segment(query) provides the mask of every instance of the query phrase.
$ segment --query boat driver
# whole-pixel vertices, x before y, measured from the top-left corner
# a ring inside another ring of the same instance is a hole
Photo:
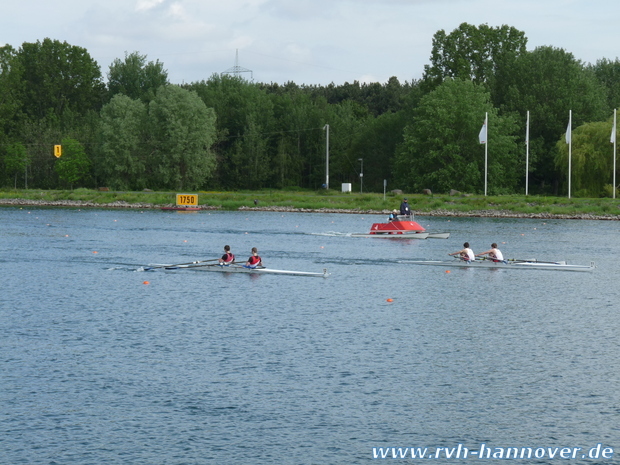
[[[474,255],[477,257],[477,256],[481,256],[488,255],[491,260],[492,258],[493,262],[499,262],[504,261],[503,255],[501,251],[498,248],[498,247],[497,243],[492,243],[491,245],[491,249],[485,252],[478,254]]]
[[[411,215],[411,211],[407,198],[404,198],[403,201],[400,206],[400,215],[407,216]]]

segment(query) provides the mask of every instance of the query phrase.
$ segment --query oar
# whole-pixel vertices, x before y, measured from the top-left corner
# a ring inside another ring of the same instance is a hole
[[[163,265],[152,267],[144,267],[143,270],[145,271],[163,268],[170,268],[170,269],[181,266],[193,265],[196,264],[216,261],[219,259],[209,259],[211,260],[195,261],[186,263],[170,265]]]
[[[545,264],[558,264],[561,262],[553,261],[542,261],[535,259],[510,259],[507,261],[522,262],[542,263]]]

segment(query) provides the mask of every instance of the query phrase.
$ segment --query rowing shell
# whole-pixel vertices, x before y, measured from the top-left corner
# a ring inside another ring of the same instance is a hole
[[[401,263],[408,263],[422,265],[428,265],[473,268],[506,269],[532,269],[553,270],[576,271],[593,271],[595,267],[594,261],[589,265],[578,265],[568,264],[564,261],[556,262],[540,262],[536,260],[508,260],[500,262],[495,262],[491,260],[486,260],[464,261],[459,258],[454,260],[439,260],[435,261],[429,260],[413,260],[401,261]]]
[[[322,273],[318,272],[311,272],[287,270],[283,270],[267,268],[249,268],[239,265],[233,265],[221,266],[216,264],[214,265],[204,265],[177,267],[178,268],[186,268],[198,271],[223,272],[228,273],[239,273],[262,274],[291,275],[296,276],[321,277],[327,278],[330,275],[325,268]]]

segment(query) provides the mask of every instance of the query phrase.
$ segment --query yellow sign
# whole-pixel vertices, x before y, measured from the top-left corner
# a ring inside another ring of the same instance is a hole
[[[54,145],[54,154],[57,158],[61,157],[62,153],[62,146],[60,145]]]
[[[198,195],[194,194],[177,194],[176,197],[176,204],[179,206],[197,206],[198,204]]]

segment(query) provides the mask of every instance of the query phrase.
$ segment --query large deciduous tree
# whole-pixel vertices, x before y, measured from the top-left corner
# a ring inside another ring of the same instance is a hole
[[[217,176],[222,187],[232,189],[249,186],[260,187],[267,185],[273,172],[271,167],[273,150],[267,148],[276,147],[271,138],[274,130],[273,104],[266,92],[257,85],[238,77],[225,75],[214,75],[208,80],[188,87],[196,91],[207,107],[213,108],[217,117],[218,141],[214,149],[218,158]],[[258,167],[257,162],[265,166]]]
[[[603,59],[598,60],[595,65],[590,65],[588,68],[592,70],[597,78],[608,91],[608,107],[612,109],[620,107],[620,61],[617,57],[615,60]]]
[[[17,55],[19,61],[20,73],[23,83],[21,99],[23,104],[22,110],[32,121],[48,118],[62,122],[65,113],[83,115],[92,110],[99,110],[103,103],[104,87],[98,65],[84,48],[47,38],[40,42],[23,44]]]
[[[540,192],[557,192],[560,175],[557,171],[554,161],[557,140],[566,130],[570,110],[572,110],[574,128],[586,121],[600,121],[608,118],[606,91],[591,70],[585,69],[582,63],[574,58],[572,54],[560,49],[549,47],[541,47],[522,55],[514,62],[511,72],[503,76],[503,100],[501,104],[502,111],[520,113],[524,124],[526,111],[530,110],[530,159],[532,168],[531,185]],[[525,133],[524,127],[521,133]]]
[[[116,94],[101,112],[100,141],[100,155],[97,159],[96,171],[100,180],[110,187],[116,190],[141,190],[149,186],[146,176],[147,154],[146,140],[147,108],[140,100],[134,100],[124,94]]]
[[[610,142],[610,135],[612,127],[611,121],[587,123],[574,129],[571,134],[571,195],[578,197],[599,197],[611,194],[611,187],[613,176],[613,146]],[[568,144],[563,136],[556,144],[557,152],[555,156],[555,164],[563,181],[563,186],[567,189],[569,157]]]
[[[444,30],[438,31],[433,37],[431,57],[431,64],[425,66],[424,76],[425,88],[431,89],[441,84],[447,78],[457,78],[469,80],[479,84],[486,84],[492,91],[494,87],[495,77],[498,70],[509,65],[515,57],[525,53],[527,40],[523,32],[506,25],[499,27],[491,27],[485,24],[478,26],[463,23],[448,35]]]
[[[488,152],[488,193],[513,193],[518,177],[516,169],[519,164],[514,133],[516,125],[512,118],[499,116],[497,110],[491,105],[490,96],[484,87],[467,80],[450,79],[422,99],[419,106],[414,112],[414,118],[405,129],[403,142],[396,157],[395,176],[400,187],[415,192],[427,188],[435,192],[446,192],[452,189],[468,192],[484,192],[484,146],[479,143],[478,136],[484,120],[485,112],[489,113]]]
[[[154,99],[149,103],[148,116],[148,170],[153,186],[169,189],[185,189],[194,190],[206,185],[216,166],[215,157],[210,148],[215,139],[216,116],[212,108],[208,108],[195,92],[189,91],[173,85],[159,87]]]
[[[163,64],[159,60],[147,62],[147,55],[142,55],[137,52],[126,54],[124,61],[117,59],[110,65],[108,75],[108,87],[110,95],[122,94],[134,99],[140,99],[145,102],[152,100],[155,96],[156,91],[162,86],[168,84],[168,80],[167,71],[163,68]]]

